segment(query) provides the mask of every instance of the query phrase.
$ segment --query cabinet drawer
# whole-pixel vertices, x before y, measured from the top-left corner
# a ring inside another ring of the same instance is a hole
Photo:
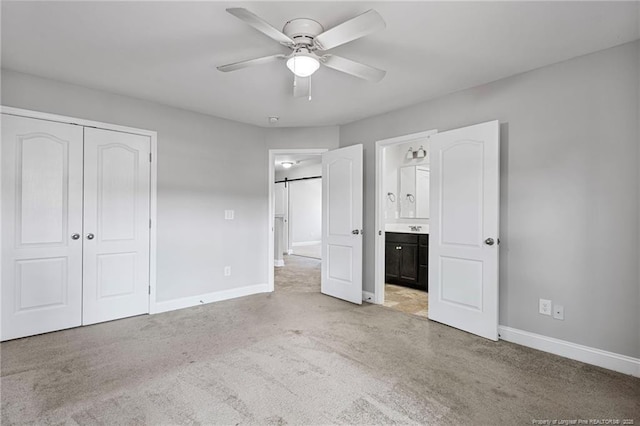
[[[418,234],[399,233],[391,232],[386,232],[385,234],[386,242],[399,243],[418,244]]]

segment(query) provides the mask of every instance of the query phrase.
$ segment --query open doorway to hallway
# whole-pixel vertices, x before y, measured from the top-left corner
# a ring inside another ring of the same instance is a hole
[[[320,292],[322,252],[321,238],[322,224],[322,150],[271,150],[270,155],[272,212],[273,228],[273,269],[274,291]]]

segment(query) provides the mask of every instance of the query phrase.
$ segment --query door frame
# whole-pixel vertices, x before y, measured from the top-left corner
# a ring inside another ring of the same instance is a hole
[[[375,229],[376,236],[375,241],[375,252],[374,292],[373,299],[367,297],[366,301],[376,304],[384,304],[385,296],[384,292],[385,278],[385,230],[383,229],[384,205],[385,196],[383,183],[384,185],[385,168],[383,154],[383,149],[396,145],[402,144],[416,140],[428,138],[431,135],[438,133],[437,129],[424,131],[400,136],[376,141],[375,160]]]
[[[287,149],[269,149],[268,152],[268,205],[267,229],[269,230],[268,235],[268,285],[267,292],[273,292],[275,289],[275,257],[274,259],[275,250],[274,246],[275,240],[274,230],[275,224],[275,205],[274,198],[275,176],[275,160],[276,156],[281,155],[310,154],[321,154],[330,150],[325,148],[312,148],[298,149],[291,148]]]
[[[151,223],[150,229],[149,254],[149,286],[148,313],[153,314],[161,311],[157,306],[156,296],[157,292],[156,286],[157,282],[157,157],[157,131],[147,130],[77,118],[31,110],[4,106],[0,106],[0,113],[4,114],[49,121],[58,122],[86,127],[93,127],[101,129],[146,136],[150,138],[151,159],[150,172],[150,199],[149,212]]]

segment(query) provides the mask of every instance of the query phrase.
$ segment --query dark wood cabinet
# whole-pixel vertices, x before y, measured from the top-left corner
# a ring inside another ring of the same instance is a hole
[[[387,232],[385,236],[386,240],[385,247],[385,278],[387,283],[401,285],[416,288],[423,290],[428,290],[428,235],[424,234],[414,234]]]

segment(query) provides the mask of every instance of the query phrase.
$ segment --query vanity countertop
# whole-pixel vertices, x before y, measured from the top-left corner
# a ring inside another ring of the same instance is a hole
[[[405,224],[385,224],[385,231],[388,232],[411,233],[412,234],[429,234],[429,224],[409,224],[403,223]]]

